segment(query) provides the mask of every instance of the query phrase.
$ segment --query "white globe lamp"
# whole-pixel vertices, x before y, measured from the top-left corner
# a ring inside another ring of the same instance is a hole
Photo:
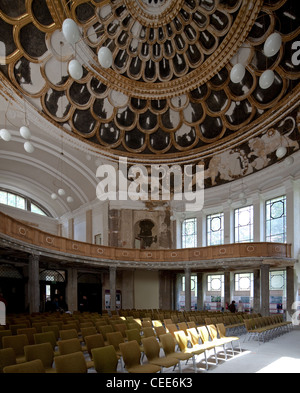
[[[20,128],[20,135],[25,139],[29,140],[31,137],[31,133],[28,127],[27,126],[23,126],[21,127]]]
[[[230,80],[234,83],[240,83],[243,79],[245,75],[245,71],[246,73],[245,67],[240,63],[236,63],[238,64],[235,64],[230,73]]]
[[[57,194],[56,193],[52,193],[51,196],[52,199],[55,200],[58,198]]]
[[[259,81],[259,85],[261,88],[262,89],[267,89],[273,84],[275,77],[275,75],[273,71],[271,70],[265,70],[261,76],[260,75]]]
[[[69,74],[72,78],[76,80],[80,80],[82,78],[83,74],[83,70],[82,66],[79,62],[78,60],[74,59],[69,62],[68,69]]]
[[[274,33],[270,35],[265,42],[264,47],[264,52],[265,56],[270,57],[274,56],[280,49],[280,48],[282,44],[282,39],[280,34],[278,33]]]
[[[65,38],[68,43],[73,44],[74,44],[80,40],[81,36],[80,37],[80,32],[78,27],[74,20],[70,18],[66,18],[68,19],[65,19],[62,25],[62,31]]]
[[[67,198],[67,202],[70,203],[72,203],[74,201],[73,197],[69,196]]]
[[[58,194],[61,196],[64,196],[65,194],[65,190],[61,188],[58,190]]]
[[[30,143],[32,142],[26,141],[24,144],[24,148],[27,153],[33,153],[34,151],[34,146]]]
[[[282,158],[287,154],[287,148],[285,146],[281,146],[276,150],[276,154],[277,158],[281,159]]]
[[[101,47],[98,53],[98,60],[100,64],[103,68],[110,68],[112,64],[113,60],[112,54],[109,48],[105,47]]]
[[[8,142],[9,141],[11,140],[11,135],[10,131],[9,131],[6,129],[1,129],[0,132],[0,136],[3,140]]]

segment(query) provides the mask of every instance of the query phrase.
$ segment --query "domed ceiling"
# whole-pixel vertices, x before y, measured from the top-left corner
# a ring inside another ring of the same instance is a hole
[[[24,96],[37,110],[39,114],[72,136],[86,142],[89,148],[103,156],[118,160],[119,156],[126,156],[131,162],[160,163],[204,163],[206,188],[224,183],[257,171],[278,161],[276,151],[280,145],[287,147],[286,157],[299,149],[299,75],[300,23],[295,0],[98,0],[20,0],[16,1],[0,0],[0,37],[4,44],[0,46],[1,66],[1,78]],[[79,27],[81,38],[76,44],[68,44],[62,32],[62,22],[71,17]],[[279,51],[271,57],[264,56],[264,43],[273,32],[279,32],[283,42]],[[110,68],[102,68],[96,55],[101,47],[109,47],[114,59]],[[83,68],[83,77],[77,81],[68,74],[68,63],[76,58]],[[243,64],[247,72],[239,83],[231,82],[230,73],[236,63]],[[269,88],[261,88],[258,80],[265,70],[274,70],[275,79]]]

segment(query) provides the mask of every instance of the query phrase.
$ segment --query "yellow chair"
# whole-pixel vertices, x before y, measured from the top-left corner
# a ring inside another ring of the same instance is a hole
[[[120,343],[124,343],[125,341],[123,335],[122,336],[121,332],[110,332],[112,333],[107,333],[107,337],[108,345],[113,345],[117,355],[121,357],[121,354],[119,346]]]
[[[4,367],[3,372],[4,373],[27,373],[25,374],[32,373],[45,373],[45,370],[42,362],[40,359],[36,359],[29,362],[25,362],[20,364],[12,365]]]
[[[161,372],[163,372],[163,368],[168,368],[173,367],[175,368],[178,364],[180,373],[182,372],[181,367],[179,360],[174,357],[167,355],[163,356],[165,357],[160,357],[160,347],[158,342],[156,338],[154,337],[145,337],[147,338],[142,338],[142,344],[144,348],[144,352],[150,364],[153,364],[161,367]]]
[[[170,356],[175,358],[179,360],[180,362],[184,361],[188,362],[189,359],[193,358],[193,354],[191,353],[185,353],[176,351],[176,346],[173,335],[171,333],[161,334],[160,339],[163,350],[166,356]]]
[[[60,340],[59,339],[59,327],[56,325],[50,325],[46,326],[43,326],[42,328],[42,332],[47,332],[52,331],[54,333],[56,341]]]
[[[59,332],[60,338],[61,340],[65,340],[74,338],[78,338],[78,333],[76,329],[70,329],[66,330],[60,330]]]
[[[102,335],[103,334],[98,333],[94,335],[92,335],[86,336],[85,341],[87,350],[92,360],[92,349],[97,348],[104,347],[105,345],[104,339]]]
[[[128,342],[129,341],[136,341],[138,344],[141,352],[143,353],[144,351],[143,346],[141,340],[141,335],[139,330],[135,329],[128,329],[127,331],[126,329],[126,334]]]
[[[53,367],[54,353],[51,344],[48,342],[45,343],[29,345],[24,347],[25,358],[27,362],[32,360],[39,359],[42,361],[46,373],[52,373],[56,371]]]
[[[9,328],[12,332],[12,335],[18,335],[17,330],[20,329],[28,328],[28,327],[27,323],[21,323],[17,324],[11,324],[10,323]]]
[[[105,341],[106,343],[107,341],[107,333],[110,333],[114,331],[113,327],[112,325],[108,325],[100,326],[102,325],[97,325],[97,328],[98,332],[102,334]]]
[[[85,337],[91,335],[97,334],[98,332],[96,327],[94,326],[89,326],[85,327],[82,327],[81,329],[81,333],[83,341],[85,341]]]
[[[219,336],[221,339],[225,340],[231,344],[232,348],[232,352],[234,353],[234,349],[233,342],[238,340],[240,352],[242,352],[241,346],[240,343],[240,338],[236,336],[227,336],[226,333],[226,328],[224,324],[222,323],[218,323],[216,326]]]
[[[0,333],[0,349],[4,348],[3,347],[2,341],[2,337],[7,336],[12,336],[12,331],[8,329],[4,329],[6,330],[1,330]]]
[[[4,349],[0,349],[0,373],[3,373],[3,369],[4,367],[17,364],[15,352],[13,348],[6,348]]]
[[[79,351],[81,352],[76,352],[63,355],[57,356],[54,358],[55,366],[56,373],[87,373],[87,366],[85,358],[83,352]]]
[[[34,334],[37,333],[36,328],[22,328],[17,330],[17,334],[26,334],[26,337],[27,335],[29,345],[34,344]]]
[[[64,355],[78,352],[82,352],[85,350],[81,345],[80,340],[77,338],[73,338],[75,339],[63,340],[59,341],[58,344],[59,355]],[[87,368],[91,368],[95,366],[94,365],[93,361],[91,361],[87,360],[86,362]]]
[[[194,355],[193,356],[192,360],[193,358],[194,371],[197,372],[196,361],[196,357],[201,354],[204,354],[206,364],[206,368],[207,370],[208,366],[206,354],[206,349],[204,346],[196,345],[198,344],[194,345],[192,343],[192,347],[189,347],[189,342],[186,333],[182,330],[174,332],[175,338],[177,342],[182,353],[186,353]]]
[[[58,343],[58,347],[59,355],[63,355],[71,353],[78,352],[82,351],[82,349],[80,341],[78,338],[74,338],[72,339],[64,340],[60,340]]]
[[[223,338],[218,338],[218,332],[216,326],[213,324],[209,324],[211,325],[207,325],[207,327],[209,334],[211,338],[211,342],[217,347],[222,346],[224,351],[225,359],[226,361],[227,359],[226,345],[229,341],[227,339]]]
[[[156,373],[161,371],[161,367],[156,365],[150,364],[141,364],[141,352],[140,347],[137,340],[125,342],[120,344],[120,349],[126,370],[130,373]]]
[[[101,347],[97,348],[93,348],[91,351],[92,355],[92,358],[94,362],[94,367],[97,373],[115,373],[117,372],[118,360],[119,360],[117,354],[113,345],[108,345]]]
[[[2,339],[3,349],[8,348],[13,348],[15,352],[17,364],[20,363],[25,362],[25,360],[24,347],[29,344],[27,336],[24,334],[20,335],[18,335],[6,336],[2,337]]]
[[[35,344],[39,344],[43,343],[48,342],[50,343],[54,352],[54,356],[59,355],[59,353],[56,349],[57,345],[57,343],[54,332],[52,331],[48,331],[46,332],[38,333],[34,334],[34,338]]]

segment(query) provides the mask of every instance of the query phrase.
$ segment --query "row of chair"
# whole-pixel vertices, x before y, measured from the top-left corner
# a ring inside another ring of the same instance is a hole
[[[279,336],[293,329],[293,324],[289,321],[284,321],[281,315],[274,315],[276,316],[256,317],[258,318],[249,319],[245,320],[245,325],[247,333],[245,337],[244,341],[252,339],[258,339],[258,342],[264,342]]]

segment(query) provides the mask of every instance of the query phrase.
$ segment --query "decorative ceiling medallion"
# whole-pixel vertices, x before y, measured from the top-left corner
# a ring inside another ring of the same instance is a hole
[[[159,27],[171,22],[178,13],[184,2],[184,0],[125,0],[124,2],[131,15],[137,20],[143,24],[147,25],[149,27]],[[194,3],[193,1],[189,1],[190,5]]]

